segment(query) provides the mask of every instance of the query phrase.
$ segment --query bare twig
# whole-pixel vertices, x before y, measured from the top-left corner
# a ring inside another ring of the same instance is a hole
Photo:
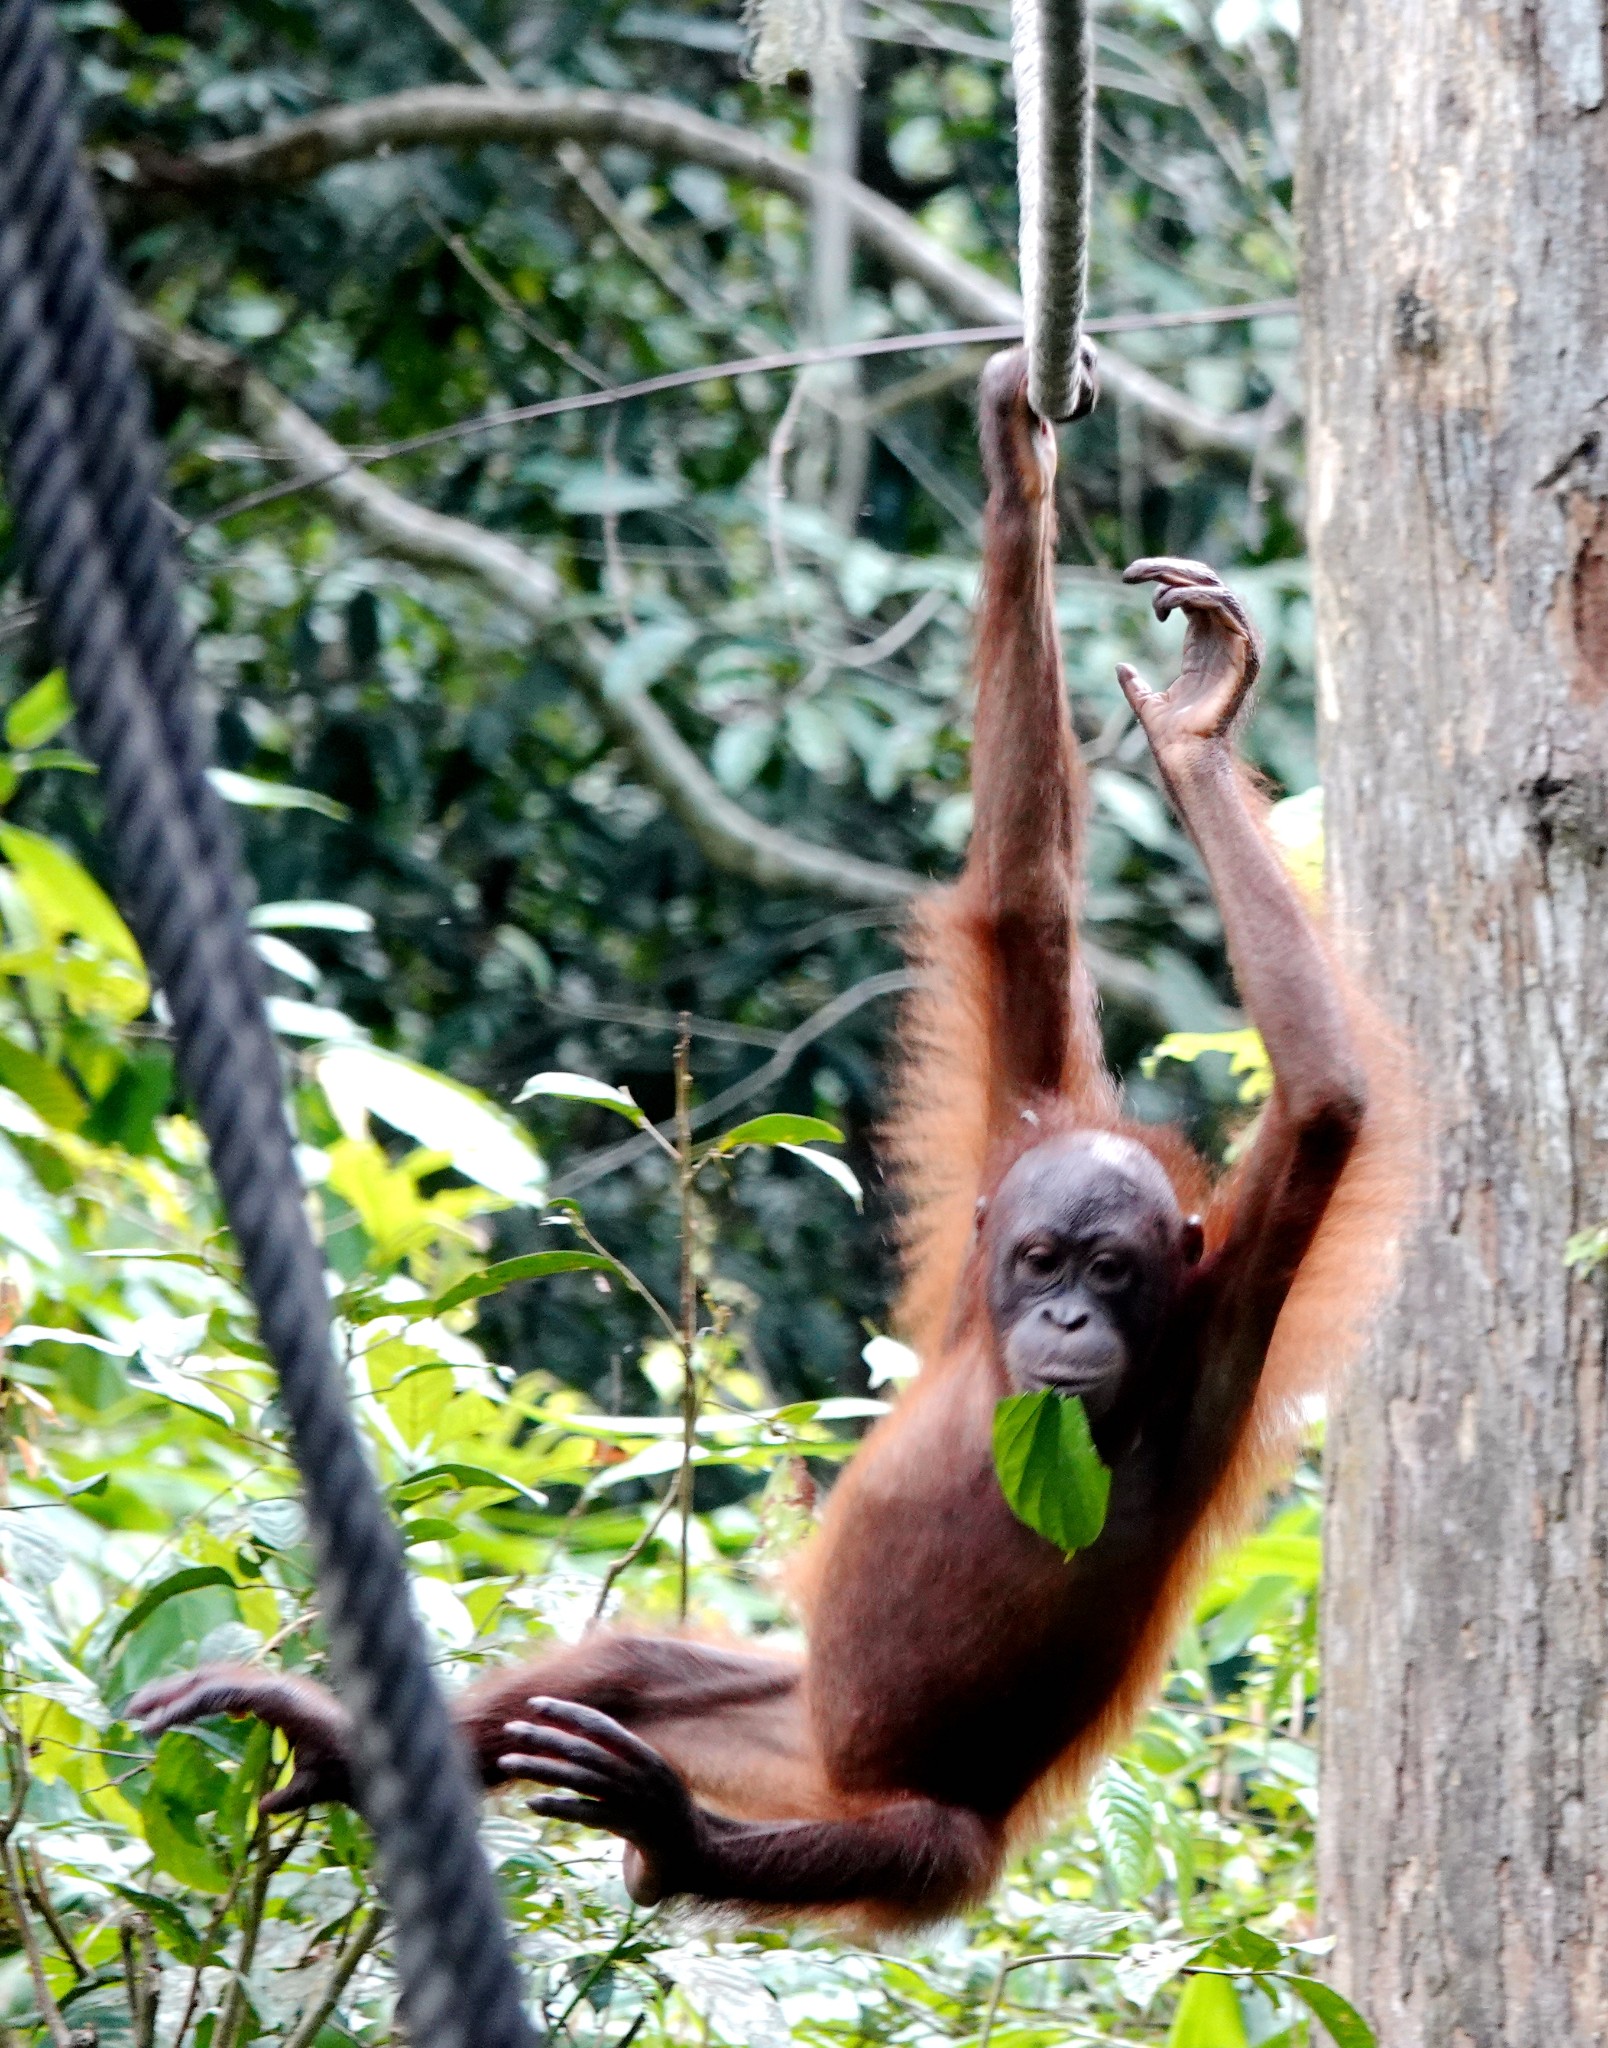
[[[577,1001],[558,998],[538,991],[538,1000],[555,1013],[584,1021],[619,1024],[641,1032],[674,1033],[683,1028],[680,1015],[639,1006],[605,1001]],[[724,1020],[693,1017],[689,1024],[693,1037],[729,1044],[759,1047],[770,1051],[782,1042],[785,1033],[762,1028],[731,1023]],[[858,921],[842,928],[861,929],[866,918],[865,913],[850,913]],[[873,912],[871,922],[879,921]]]
[[[124,1971],[125,1987],[130,2013],[132,2048],[152,2048],[160,2001],[161,1961],[150,1919],[142,1912],[128,1911],[119,1916],[118,1924]]]
[[[586,1245],[616,1268],[631,1292],[635,1293],[661,1324],[672,1343],[680,1343],[680,1325],[641,1278],[599,1240],[582,1215],[576,1211],[566,1215],[564,1221]],[[674,1148],[655,1127],[649,1126],[644,1134],[644,1144],[650,1140],[674,1160]]]
[[[254,1960],[269,1890],[274,1877],[296,1851],[308,1823],[308,1815],[302,1814],[281,1847],[274,1851],[270,1843],[271,1823],[259,1815],[254,1877],[241,1917],[240,1948],[212,2037],[213,2048],[235,2048],[246,2018],[248,1998],[246,1985]]]
[[[483,84],[498,88],[513,88],[513,76],[490,49],[440,0],[406,0],[413,11]]]
[[[839,650],[833,658],[838,666],[856,669],[866,669],[888,659],[901,650],[931,622],[949,599],[950,591],[935,587],[922,594],[893,624],[864,645]]]
[[[621,553],[619,511],[611,504],[603,513],[602,520],[605,560],[605,581],[623,631],[630,633],[635,626],[630,575]],[[620,413],[616,410],[609,414],[602,450],[604,473],[611,477],[618,476],[617,444]]]
[[[10,1796],[10,1805],[5,1815],[0,1818],[0,1845],[9,1843],[23,1812],[26,1801],[29,1779],[26,1748],[20,1732],[7,1717],[0,1715],[0,1735],[3,1739],[7,1758]]]
[[[51,1990],[45,1971],[43,1955],[25,1895],[25,1887],[14,1842],[8,1838],[0,1846],[0,1874],[13,1919],[22,1942],[38,2009],[55,2048],[74,2048],[72,2033]]]
[[[386,1918],[382,1908],[372,1908],[347,1937],[321,1990],[305,2009],[283,2042],[282,2048],[310,2048],[338,2004],[359,1964],[374,1946],[384,1928]]]
[[[182,2048],[199,2003],[204,1972],[214,1960],[217,1942],[225,1919],[251,1866],[250,1847],[231,1873],[229,1884],[213,1909],[201,1939],[182,2015],[173,2039],[173,2048]],[[265,1824],[259,1820],[259,1834]]]
[[[690,1533],[694,1492],[694,1456],[699,1405],[696,1348],[698,1329],[698,1291],[695,1264],[696,1162],[691,1111],[691,1036],[685,1018],[675,1048],[675,1117],[679,1219],[680,1334],[683,1368],[681,1407],[683,1429],[681,1466],[678,1475],[678,1501],[681,1520],[678,1619],[685,1624],[689,1602],[690,1572]]]
[[[541,348],[553,354],[599,389],[609,389],[610,379],[585,358],[536,320],[518,298],[492,274],[463,235],[452,228],[421,194],[413,195],[416,209],[469,276],[480,287],[504,315]]]
[[[20,1852],[19,1860],[27,1885],[29,1899],[46,1923],[58,1947],[80,1981],[87,1981],[95,1974],[84,1962],[54,1906],[37,1844],[31,1844]]]
[[[690,1112],[690,1125],[695,1134],[783,1077],[806,1047],[868,1002],[906,991],[914,985],[914,977],[905,970],[895,970],[866,978],[838,994],[782,1040],[769,1060],[753,1073]],[[653,1140],[646,1132],[583,1158],[554,1182],[555,1195],[571,1195],[649,1152]],[[662,1144],[665,1135],[662,1129],[657,1135]]]
[[[792,567],[787,554],[781,516],[786,500],[786,462],[792,448],[795,429],[808,392],[808,378],[801,375],[796,380],[771,435],[767,452],[766,479],[767,530],[773,571],[785,604],[790,602]]]
[[[603,1618],[609,1596],[615,1584],[645,1550],[660,1528],[672,1507],[676,1505],[680,1494],[680,1469],[671,1478],[664,1494],[646,1525],[627,1550],[611,1564],[603,1579],[591,1618],[594,1624]]]

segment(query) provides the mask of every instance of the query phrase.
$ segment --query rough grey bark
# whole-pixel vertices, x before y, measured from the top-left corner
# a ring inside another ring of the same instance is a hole
[[[1406,1246],[1404,1291],[1350,1388],[1330,1437],[1321,1878],[1326,1915],[1339,1936],[1335,1979],[1375,2021],[1386,2048],[1567,2048],[1608,2037],[1608,1398],[1604,1282],[1565,1269],[1566,1240],[1608,1215],[1608,129],[1604,0],[1309,0],[1306,23],[1306,231],[1311,510],[1332,857],[1340,901],[1411,1040],[1429,1094],[1434,1153],[1424,1211]]]

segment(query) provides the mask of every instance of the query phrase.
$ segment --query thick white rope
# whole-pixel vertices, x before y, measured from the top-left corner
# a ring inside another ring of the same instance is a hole
[[[1080,343],[1087,279],[1089,200],[1091,192],[1093,45],[1089,0],[1012,0],[1013,62],[1017,108],[1020,233],[1019,260],[1029,354],[1029,397],[1042,417],[1062,420],[1086,409],[1092,398],[1086,373],[1080,373]]]

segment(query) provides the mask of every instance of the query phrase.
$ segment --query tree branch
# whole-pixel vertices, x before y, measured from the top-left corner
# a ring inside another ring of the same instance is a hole
[[[560,590],[553,571],[516,544],[467,521],[424,509],[361,469],[312,419],[233,352],[191,331],[175,331],[142,310],[130,308],[124,322],[145,362],[200,397],[225,404],[260,441],[286,455],[331,503],[382,550],[427,568],[455,570],[479,579],[535,625],[550,626]],[[606,693],[601,680],[609,644],[596,633],[583,634],[580,680],[598,717],[630,754],[641,779],[658,793],[714,866],[769,889],[817,891],[852,903],[895,904],[909,900],[922,886],[921,879],[908,871],[818,846],[756,819],[724,793],[663,711],[645,691]]]
[[[143,189],[195,196],[226,195],[243,187],[305,182],[333,166],[400,149],[501,143],[550,150],[563,141],[593,147],[621,141],[652,154],[697,162],[808,204],[823,190],[840,197],[860,241],[895,271],[913,279],[963,318],[981,323],[1021,322],[1023,302],[1011,286],[948,250],[892,203],[856,180],[825,173],[802,153],[663,98],[595,89],[525,91],[443,85],[409,90],[318,112],[262,134],[211,144],[183,158],[147,151],[134,158],[134,181]],[[1265,437],[1259,413],[1220,416],[1109,348],[1101,356],[1104,382],[1163,421],[1183,445],[1256,455]]]
[[[141,309],[125,305],[124,327],[150,369],[202,398],[223,404],[264,443],[289,456],[309,482],[385,552],[427,568],[452,569],[483,581],[535,625],[550,625],[559,592],[554,572],[515,544],[466,520],[426,510],[351,463],[351,457],[305,413],[231,350],[190,330],[175,330]],[[713,866],[771,890],[821,893],[848,903],[899,907],[927,885],[913,872],[814,844],[753,817],[725,793],[647,691],[606,692],[601,679],[609,648],[602,635],[582,627],[579,680],[602,724],[627,751],[641,780],[658,793]],[[1102,990],[1142,1011],[1154,1012],[1154,993],[1142,968],[1085,939],[1084,954]]]

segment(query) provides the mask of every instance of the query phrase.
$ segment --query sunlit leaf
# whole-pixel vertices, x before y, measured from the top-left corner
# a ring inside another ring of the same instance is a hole
[[[1082,1400],[1046,1391],[1007,1397],[996,1404],[993,1427],[993,1463],[1007,1501],[1018,1518],[1069,1556],[1093,1543],[1103,1527],[1109,1498],[1110,1474],[1096,1452]]]
[[[533,1075],[524,1082],[513,1098],[516,1105],[541,1097],[550,1097],[580,1101],[612,1109],[639,1126],[644,1120],[643,1113],[627,1090],[578,1074],[551,1070]]]
[[[728,1153],[745,1146],[802,1145],[821,1142],[842,1143],[844,1134],[837,1127],[819,1118],[803,1115],[776,1113],[754,1118],[723,1133],[715,1141],[711,1149],[715,1153]]]
[[[1272,1066],[1259,1032],[1251,1028],[1221,1031],[1177,1031],[1167,1034],[1141,1061],[1141,1071],[1153,1077],[1160,1062],[1168,1059],[1187,1065],[1209,1055],[1227,1055],[1230,1076],[1239,1080],[1239,1100],[1248,1103],[1264,1100],[1271,1092],[1273,1081]]]
[[[511,1201],[524,1204],[540,1203],[546,1179],[546,1166],[523,1128],[476,1092],[397,1055],[355,1045],[332,1048],[318,1057],[314,1066],[337,1123],[349,1137],[360,1137],[371,1114],[446,1158],[465,1177]]]
[[[804,1160],[835,1183],[850,1197],[857,1209],[863,1206],[863,1192],[858,1178],[844,1161],[811,1147],[781,1140],[779,1148]]]
[[[8,746],[22,751],[42,746],[65,726],[73,715],[73,706],[68,691],[64,669],[57,668],[50,671],[11,705],[5,715],[4,736]]]
[[[338,821],[348,820],[351,814],[346,806],[320,793],[293,785],[277,783],[219,767],[208,769],[208,776],[214,787],[227,801],[244,807],[263,809],[305,809]]]
[[[326,930],[349,934],[364,934],[374,931],[374,919],[370,913],[356,906],[338,902],[309,900],[261,903],[249,912],[249,922],[255,930],[304,929]]]
[[[303,952],[268,932],[254,934],[253,944],[260,958],[273,970],[296,980],[306,987],[316,989],[322,977],[319,969]]]
[[[1157,1833],[1150,1796],[1118,1759],[1112,1758],[1107,1763],[1090,1788],[1087,1805],[1090,1821],[1123,1898],[1138,1898],[1148,1887]]]
[[[872,1387],[904,1382],[914,1377],[920,1368],[920,1358],[910,1347],[885,1334],[880,1334],[869,1339],[862,1349],[861,1355],[869,1370],[869,1382]]]
[[[274,1030],[286,1037],[315,1041],[361,1040],[363,1034],[355,1023],[340,1010],[283,996],[268,996],[266,1006],[269,1020]]]
[[[0,1038],[0,1083],[53,1127],[75,1131],[83,1122],[88,1109],[74,1083],[61,1069],[32,1051]]]
[[[52,841],[13,825],[0,823],[0,849],[12,867],[43,934],[54,937],[75,933],[107,955],[139,969],[143,967],[135,940],[111,900],[76,859]]]

